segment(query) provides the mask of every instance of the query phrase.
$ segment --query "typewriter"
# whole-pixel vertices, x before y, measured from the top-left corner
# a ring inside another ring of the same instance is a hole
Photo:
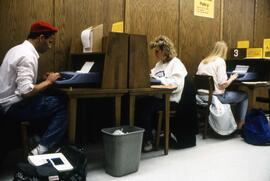
[[[76,71],[64,71],[60,72],[60,78],[55,82],[55,86],[58,87],[96,87],[100,86],[102,77],[101,75],[102,73],[97,71],[93,71],[93,73],[91,70],[94,64],[94,62],[85,62],[85,63],[81,69],[82,70]]]
[[[228,77],[232,74],[236,73],[238,74],[238,78],[235,80],[240,81],[253,81],[257,80],[257,74],[256,72],[248,71],[249,70],[249,66],[247,65],[236,65],[235,69],[232,71],[228,71],[227,73]]]

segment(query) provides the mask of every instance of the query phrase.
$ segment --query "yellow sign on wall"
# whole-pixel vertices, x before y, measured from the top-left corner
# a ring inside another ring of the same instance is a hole
[[[238,41],[237,44],[237,48],[249,48],[249,41],[248,40],[244,40],[242,41]]]
[[[212,18],[214,18],[214,0],[194,0],[194,15],[197,16]]]
[[[248,48],[247,51],[247,57],[246,58],[250,59],[254,58],[255,59],[262,58],[263,56],[263,52],[262,48]]]
[[[123,33],[123,31],[124,27],[123,29],[124,24],[123,21],[118,21],[120,22],[113,23],[112,28],[112,32],[118,32]]]
[[[270,39],[264,39],[263,50],[263,58],[270,58]]]

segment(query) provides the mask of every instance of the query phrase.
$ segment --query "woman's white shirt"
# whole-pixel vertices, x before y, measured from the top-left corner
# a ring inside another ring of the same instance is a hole
[[[201,62],[198,67],[198,70],[196,74],[201,75],[209,75],[213,77],[215,89],[214,94],[223,94],[225,91],[225,89],[219,89],[219,86],[217,85],[220,85],[227,81],[228,77],[226,71],[226,64],[224,59],[219,57],[217,57],[212,61],[206,64],[205,64]]]
[[[187,76],[187,71],[184,65],[179,58],[175,57],[172,60],[166,63],[164,63],[161,61],[157,62],[155,66],[151,71],[150,77],[151,76],[161,81],[162,84],[165,85],[176,86],[177,88],[178,89],[174,90],[170,97],[170,101],[178,103],[180,101],[182,93],[184,86],[184,82],[186,74]]]

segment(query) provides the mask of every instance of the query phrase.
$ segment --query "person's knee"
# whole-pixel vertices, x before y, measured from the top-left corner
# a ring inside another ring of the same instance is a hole
[[[47,100],[48,106],[54,109],[58,109],[56,108],[61,109],[59,108],[63,109],[67,109],[67,101],[61,98],[62,97],[54,96],[50,96],[46,98],[48,99]]]
[[[243,91],[239,91],[238,97],[241,97],[243,101],[244,100],[247,100],[248,98],[248,94],[247,93]]]

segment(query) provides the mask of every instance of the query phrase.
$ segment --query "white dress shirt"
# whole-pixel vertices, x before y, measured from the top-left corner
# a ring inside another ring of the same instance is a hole
[[[29,93],[33,88],[37,81],[38,63],[39,54],[34,47],[29,41],[25,40],[23,43],[12,48],[7,52],[0,68],[0,105],[6,112],[11,105],[23,99],[21,95]]]
[[[170,101],[174,102],[179,103],[182,93],[184,86],[185,76],[187,75],[187,71],[181,60],[176,57],[175,56],[172,60],[166,63],[162,63],[160,60],[151,71],[150,77],[151,76],[159,80],[160,80],[163,85],[167,85],[176,86],[177,88],[178,89],[174,90],[170,97]]]

